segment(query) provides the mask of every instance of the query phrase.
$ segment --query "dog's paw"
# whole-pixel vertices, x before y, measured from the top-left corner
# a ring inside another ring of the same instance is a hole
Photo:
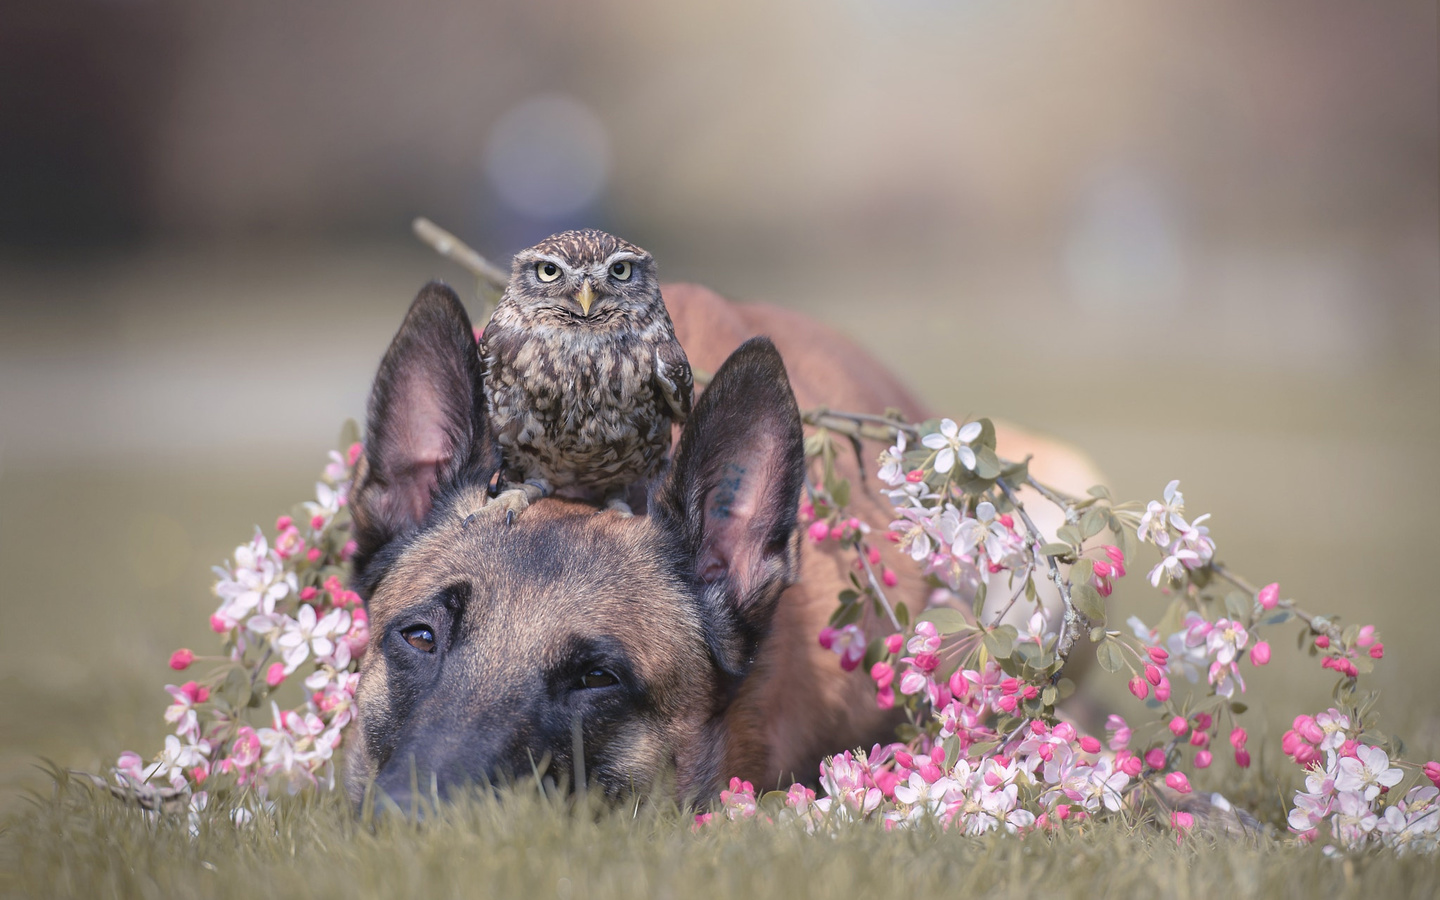
[[[616,512],[624,517],[632,517],[634,514],[629,504],[622,497],[609,497],[605,504],[605,508]]]

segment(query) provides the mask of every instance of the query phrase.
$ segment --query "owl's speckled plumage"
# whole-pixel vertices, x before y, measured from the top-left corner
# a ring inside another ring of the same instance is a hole
[[[672,423],[683,423],[692,403],[692,375],[659,290],[653,258],[643,249],[599,230],[585,229],[555,235],[515,256],[510,282],[483,334],[481,351],[486,367],[484,385],[490,422],[504,456],[504,481],[509,485],[529,484],[539,493],[553,492],[595,501],[618,498],[630,486],[657,474],[671,445]],[[627,265],[629,276],[621,279],[615,268]],[[588,279],[594,300],[584,291]]]

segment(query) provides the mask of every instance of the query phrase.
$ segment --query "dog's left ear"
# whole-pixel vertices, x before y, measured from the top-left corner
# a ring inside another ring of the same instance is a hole
[[[701,585],[705,612],[720,663],[730,674],[743,676],[770,624],[780,593],[794,581],[798,562],[797,509],[804,476],[803,434],[799,412],[781,356],[768,338],[753,338],[741,346],[720,367],[698,401],[680,439],[672,467],[651,502],[651,512],[671,534],[679,535],[689,575]]]
[[[486,424],[482,366],[469,319],[458,297],[448,286],[434,281],[420,290],[380,365],[369,400],[365,454],[350,501],[358,549],[353,559],[357,583],[365,589],[370,579],[367,570],[375,553],[395,538],[417,528],[429,514],[437,492],[453,484],[485,484],[498,466],[498,451]]]

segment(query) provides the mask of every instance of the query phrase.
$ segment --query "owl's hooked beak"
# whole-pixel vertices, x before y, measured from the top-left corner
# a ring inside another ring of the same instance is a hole
[[[579,303],[582,308],[582,314],[588,316],[589,310],[595,298],[595,293],[590,279],[586,278],[583,282],[580,290],[574,298]]]

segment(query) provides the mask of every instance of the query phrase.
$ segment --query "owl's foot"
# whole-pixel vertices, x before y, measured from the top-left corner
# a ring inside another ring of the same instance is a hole
[[[615,511],[621,515],[627,517],[633,516],[633,512],[630,506],[622,497],[616,496],[612,496],[606,500],[605,505],[606,509]]]
[[[507,526],[533,502],[546,496],[550,493],[548,486],[541,482],[528,481],[519,485],[509,485],[496,496],[488,501],[484,508],[487,514],[497,517],[503,517]]]

